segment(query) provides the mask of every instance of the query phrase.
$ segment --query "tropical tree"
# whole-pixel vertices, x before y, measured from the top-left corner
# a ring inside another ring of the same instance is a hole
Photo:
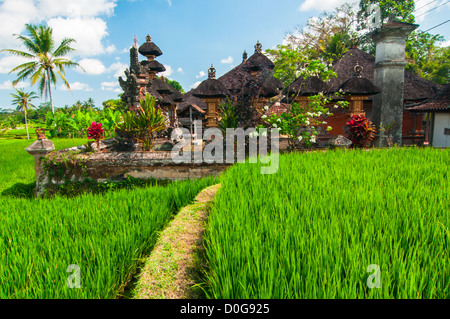
[[[13,85],[26,78],[30,78],[33,85],[39,82],[41,96],[49,96],[53,114],[54,112],[51,90],[51,86],[52,82],[56,87],[57,75],[61,78],[65,86],[71,91],[70,86],[65,77],[65,67],[74,67],[80,65],[64,57],[68,53],[74,50],[70,45],[76,41],[70,38],[64,38],[55,50],[55,42],[53,38],[53,30],[48,26],[42,25],[38,26],[29,24],[26,24],[26,30],[29,36],[24,36],[15,34],[26,48],[28,52],[11,49],[0,50],[8,52],[14,55],[24,57],[31,61],[22,64],[12,69],[9,73],[18,72],[18,78],[13,81]]]
[[[13,97],[12,104],[15,105],[17,110],[19,111],[23,111],[25,116],[25,122],[27,134],[27,139],[29,139],[29,134],[27,122],[27,109],[36,107],[30,102],[34,99],[38,98],[37,94],[33,91],[28,93],[26,92],[22,89],[16,89],[16,94],[11,93],[10,95]]]

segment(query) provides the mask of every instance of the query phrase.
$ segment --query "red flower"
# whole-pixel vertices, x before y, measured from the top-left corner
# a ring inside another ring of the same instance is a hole
[[[97,141],[100,140],[104,131],[104,130],[102,127],[102,123],[100,123],[92,122],[91,126],[88,129],[88,139],[93,139]]]

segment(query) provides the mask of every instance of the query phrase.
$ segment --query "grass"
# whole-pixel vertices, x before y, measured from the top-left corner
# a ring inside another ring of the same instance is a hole
[[[158,234],[181,208],[191,202],[200,190],[214,183],[215,179],[207,178],[193,182],[188,181],[170,184],[164,187],[159,186],[106,192],[100,195],[88,193],[71,198],[56,196],[51,199],[29,199],[0,196],[0,298],[64,299],[69,298],[117,298],[122,294],[126,285],[132,278],[142,261],[150,252],[158,238]],[[20,183],[34,183],[34,162],[32,157],[24,150],[31,142],[16,140],[12,141],[2,140],[0,144],[1,167],[0,176],[0,191],[4,190]],[[71,289],[68,285],[76,275],[67,267],[77,264],[81,282],[80,288]],[[64,148],[85,143],[85,140],[55,140],[55,147]]]
[[[36,178],[34,168],[34,158],[25,151],[25,148],[32,144],[35,140],[14,140],[0,139],[0,164],[0,192],[7,188],[11,187],[17,183],[19,188],[22,185],[27,185],[34,184]],[[79,145],[85,144],[88,139],[54,139],[53,141],[57,150]]]
[[[449,188],[449,150],[421,149],[414,148],[365,151],[334,151],[281,155],[279,172],[273,175],[260,175],[259,165],[251,164],[236,165],[221,177],[222,188],[219,192],[211,212],[206,234],[206,251],[210,269],[206,281],[209,298],[241,299],[330,298],[450,298],[450,220],[448,196]],[[370,274],[366,271],[372,263],[380,267],[381,288],[369,289],[367,284]]]

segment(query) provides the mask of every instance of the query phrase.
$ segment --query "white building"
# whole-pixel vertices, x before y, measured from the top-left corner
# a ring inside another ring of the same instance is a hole
[[[412,105],[407,110],[411,112],[427,113],[427,125],[425,135],[426,133],[426,142],[428,142],[434,147],[450,147],[450,83],[449,83],[433,97],[430,98],[420,103]]]

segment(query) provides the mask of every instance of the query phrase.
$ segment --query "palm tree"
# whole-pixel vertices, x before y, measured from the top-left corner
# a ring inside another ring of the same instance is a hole
[[[24,111],[25,118],[25,122],[27,134],[27,138],[30,139],[29,136],[27,121],[27,109],[36,107],[30,102],[34,99],[38,98],[37,94],[33,91],[29,93],[27,93],[22,89],[16,89],[16,94],[11,93],[10,95],[13,97],[12,104],[17,106],[16,110],[19,111]]]
[[[57,78],[57,74],[63,81],[65,86],[71,91],[70,86],[65,77],[65,67],[70,67],[79,66],[79,64],[62,57],[75,49],[69,46],[76,40],[69,38],[64,38],[56,49],[52,52],[55,46],[55,44],[52,33],[52,28],[42,25],[38,26],[34,25],[26,24],[26,29],[28,33],[29,37],[15,34],[20,41],[24,44],[28,52],[10,49],[0,50],[0,52],[8,52],[14,55],[24,57],[31,60],[12,69],[9,73],[18,72],[18,78],[13,83],[14,86],[20,81],[26,78],[30,78],[33,86],[38,81],[41,95],[45,96],[49,95],[53,114],[54,112],[51,90],[51,82],[56,86]]]

